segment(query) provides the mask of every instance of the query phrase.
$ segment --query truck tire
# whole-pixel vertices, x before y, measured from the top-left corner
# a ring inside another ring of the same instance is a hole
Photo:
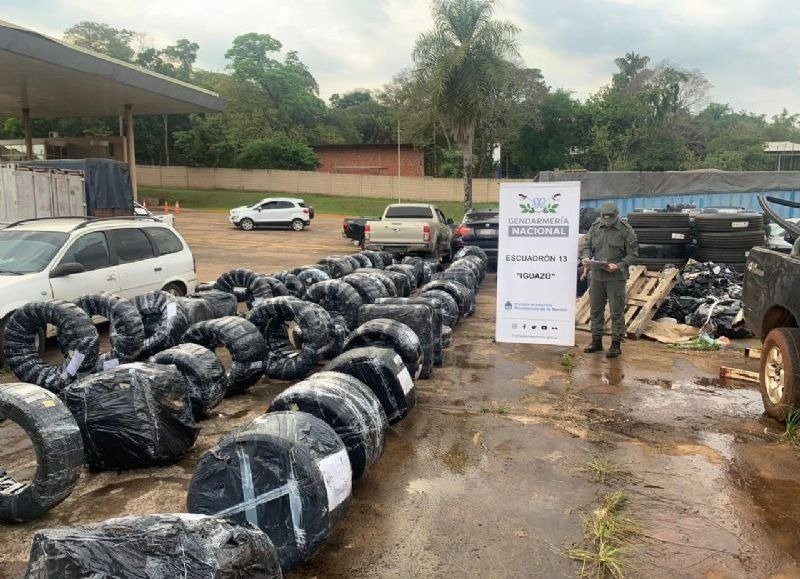
[[[371,250],[362,250],[359,254],[366,256],[372,264],[363,267],[369,268],[382,269],[384,268],[384,261],[379,253]]]
[[[382,273],[390,279],[394,285],[396,291],[397,297],[408,297],[411,292],[411,287],[409,278],[406,272],[392,271],[393,264],[386,267]]]
[[[355,274],[364,274],[382,283],[386,291],[388,297],[397,297],[397,288],[391,277],[382,270],[374,269],[374,270],[362,268],[352,272]]]
[[[394,264],[395,260],[394,256],[391,252],[385,251],[379,251],[378,253],[383,261],[384,268]]]
[[[388,292],[383,284],[377,280],[364,274],[353,273],[342,278],[342,281],[352,286],[360,295],[364,304],[374,303],[376,299],[383,297],[388,296]]]
[[[100,355],[95,366],[95,371],[101,371],[107,368],[137,360],[144,346],[145,332],[141,316],[135,305],[125,298],[110,293],[90,294],[79,297],[74,303],[90,316],[101,316],[110,321],[109,334],[111,350]]]
[[[13,313],[6,323],[3,344],[6,363],[19,380],[40,386],[56,393],[75,380],[79,372],[88,372],[94,370],[99,354],[99,335],[89,316],[74,303],[61,300],[31,302],[24,305]],[[61,364],[48,364],[39,354],[37,346],[37,338],[48,324],[56,326],[58,346],[65,359]]]
[[[486,275],[487,271],[487,264],[483,261],[476,255],[468,255],[456,261],[455,263],[463,263],[465,262],[474,264],[478,269],[477,273],[479,282],[482,282]]]
[[[405,324],[416,334],[419,339],[423,354],[422,365],[418,373],[411,374],[415,378],[428,379],[432,377],[434,367],[441,367],[443,346],[441,340],[442,318],[437,304],[429,298],[381,298],[374,304],[363,306],[359,312],[359,320],[362,324],[373,319],[389,319],[396,320]]]
[[[187,382],[189,389],[188,393],[195,419],[199,420],[209,417],[212,410],[222,402],[227,391],[228,381],[224,367],[214,352],[200,345],[185,343],[159,353],[149,359],[149,363],[159,365],[174,365]]]
[[[164,350],[179,344],[183,334],[189,326],[188,316],[182,305],[170,294],[160,291],[155,291],[134,297],[132,301],[143,321],[145,333],[145,339],[139,359],[146,359]]]
[[[359,263],[359,268],[372,268],[372,261],[367,256],[362,253],[357,253],[350,256],[350,257],[355,260]]]
[[[287,289],[290,295],[300,299],[305,292],[305,286],[298,276],[288,271],[284,271],[273,274],[271,277],[281,282]]]
[[[206,514],[225,518],[239,525],[251,525],[260,529],[270,538],[277,549],[283,571],[287,572],[308,559],[327,538],[333,526],[349,506],[352,489],[352,473],[346,449],[336,432],[322,420],[303,412],[276,412],[263,415],[248,425],[224,437],[200,458],[188,489],[187,505],[189,513]]]
[[[423,350],[418,336],[408,325],[396,320],[385,318],[376,318],[368,321],[358,327],[347,339],[344,344],[344,351],[362,347],[380,347],[392,349],[400,355],[410,375],[418,378],[423,362]]]
[[[304,284],[304,293],[311,286],[322,281],[328,280],[332,279],[326,272],[321,269],[309,267],[301,271],[297,274],[298,279]]]
[[[419,297],[428,298],[438,301],[443,325],[453,328],[457,325],[460,315],[458,304],[452,295],[442,290],[434,290],[425,291],[421,293]]]
[[[236,296],[230,293],[214,289],[210,289],[197,292],[189,296],[188,299],[197,300],[202,300],[208,303],[214,313],[213,319],[228,316],[232,316],[236,315],[237,307],[238,302]]]
[[[325,266],[329,269],[329,274],[332,278],[337,279],[341,278],[357,269],[350,260],[335,256],[319,259],[319,264]]]
[[[199,323],[192,326],[187,330],[182,339],[183,343],[196,343],[213,351],[220,346],[224,346],[230,353],[232,364],[227,374],[228,382],[228,394],[238,394],[257,383],[263,375],[267,352],[266,344],[263,337],[256,326],[247,320],[237,317],[231,316]]]
[[[331,314],[340,314],[347,320],[348,328],[352,330],[358,326],[358,311],[363,303],[361,296],[350,284],[338,279],[334,279],[315,284],[308,289],[304,297],[304,300],[319,304]]]
[[[84,459],[83,445],[79,428],[71,413],[58,397],[48,390],[30,384],[8,383],[0,385],[0,416],[16,424],[25,431],[33,444],[37,458],[37,468],[33,480],[28,484],[17,482],[0,466],[0,520],[7,522],[23,522],[33,520],[43,515],[68,497],[78,482]]]
[[[368,386],[380,401],[386,414],[389,424],[394,424],[404,419],[416,403],[416,396],[413,380],[402,359],[395,351],[387,348],[369,347],[361,347],[345,352],[330,362],[323,370],[328,371],[341,372],[356,378]]]
[[[215,289],[237,295],[237,299],[240,303],[244,301],[251,303],[257,299],[273,297],[272,284],[265,278],[267,277],[248,269],[235,269],[222,274],[215,283]],[[245,299],[240,299],[240,295],[236,294],[236,290],[243,290],[245,294]]]
[[[477,255],[486,265],[488,262],[488,256],[485,251],[481,248],[477,246],[465,246],[458,251],[453,257],[454,261],[460,259],[469,255]]]
[[[376,463],[383,453],[386,431],[388,423],[380,402],[372,391],[363,383],[349,375],[333,372],[321,372],[289,388],[274,398],[267,412],[295,411],[304,412],[319,418],[331,427],[341,439],[347,449],[353,474],[353,480],[360,480],[369,468]]]
[[[777,420],[785,423],[790,409],[800,407],[800,328],[776,328],[769,333],[763,343],[760,367],[760,390],[766,413]]]
[[[460,283],[470,289],[473,293],[477,293],[479,287],[479,283],[476,277],[471,270],[465,267],[461,268],[457,268],[451,267],[441,273],[435,274],[433,277],[434,280],[448,280]]]
[[[214,310],[209,303],[203,300],[193,299],[186,297],[175,297],[174,299],[182,306],[186,313],[189,326],[202,321],[214,319],[217,317]]]
[[[763,215],[756,213],[739,213],[735,214],[717,213],[715,214],[700,214],[695,216],[695,223],[698,233],[729,232],[756,231],[764,231]]]
[[[435,289],[444,291],[450,294],[456,301],[459,307],[460,317],[466,317],[472,315],[475,311],[475,294],[471,289],[457,281],[451,280],[434,280],[421,288],[422,293]]]
[[[405,275],[408,281],[409,294],[417,288],[418,283],[417,272],[414,266],[407,264],[396,264],[385,268],[385,271],[390,272],[397,272]]]

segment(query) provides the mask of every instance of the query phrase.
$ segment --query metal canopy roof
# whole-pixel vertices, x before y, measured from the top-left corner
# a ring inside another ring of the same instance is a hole
[[[216,112],[224,110],[227,103],[215,93],[85,49],[66,44],[25,28],[0,20],[0,115],[19,116],[22,109],[28,108],[32,118],[45,118],[79,116],[115,116],[124,114],[125,105],[130,105],[136,115],[202,112]]]

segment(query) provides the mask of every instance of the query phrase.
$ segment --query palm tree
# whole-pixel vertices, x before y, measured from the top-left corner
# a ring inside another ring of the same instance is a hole
[[[463,151],[464,185],[464,204],[466,210],[472,207],[472,164],[474,133],[484,104],[493,87],[500,83],[512,65],[509,59],[518,56],[516,37],[519,29],[509,22],[493,19],[494,5],[493,0],[432,0],[434,29],[422,34],[417,40],[412,56],[414,62],[416,79],[428,92],[434,109]]]

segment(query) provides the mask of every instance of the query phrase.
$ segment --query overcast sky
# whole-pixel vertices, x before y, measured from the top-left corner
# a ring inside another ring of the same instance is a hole
[[[631,50],[650,56],[653,63],[667,61],[684,68],[701,70],[713,86],[709,100],[729,103],[734,108],[772,115],[784,108],[800,113],[800,53],[797,49],[800,3],[796,0],[532,0],[498,0],[497,16],[515,22],[522,30],[519,38],[521,54],[527,66],[541,68],[549,86],[568,89],[583,99],[608,82],[615,69],[613,59]],[[81,20],[93,20],[146,33],[148,44],[159,47],[185,37],[200,44],[199,67],[222,71],[225,66],[224,54],[235,36],[249,32],[268,33],[282,42],[287,50],[296,50],[318,80],[323,98],[357,88],[379,88],[410,63],[410,52],[417,35],[431,26],[429,0],[167,0],[28,0],[5,4],[0,13],[1,18],[59,38],[67,27]]]

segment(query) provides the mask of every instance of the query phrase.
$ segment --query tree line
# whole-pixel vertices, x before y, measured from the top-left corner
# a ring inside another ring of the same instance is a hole
[[[195,67],[199,45],[185,38],[163,48],[146,47],[144,34],[95,22],[81,22],[64,31],[65,41],[217,92],[230,103],[224,113],[136,117],[137,159],[140,163],[220,167],[314,169],[319,163],[310,146],[321,144],[386,144],[396,142],[399,123],[401,140],[426,150],[426,175],[465,178],[465,203],[471,204],[471,176],[533,177],[541,170],[682,170],[708,168],[749,171],[774,169],[774,163],[764,152],[765,141],[800,141],[800,115],[783,112],[772,117],[733,109],[728,104],[708,102],[710,85],[703,73],[666,62],[654,63],[650,57],[632,51],[614,60],[617,69],[606,85],[587,98],[579,99],[570,90],[551,88],[539,69],[527,66],[518,55],[518,28],[495,17],[492,0],[432,0],[433,28],[419,37],[411,49],[412,65],[379,90],[359,88],[321,100],[318,83],[297,52],[270,35],[251,33],[236,37],[225,54],[225,72],[212,72]],[[119,133],[117,118],[34,120],[34,137],[45,137],[50,130],[73,136],[107,136]],[[0,139],[22,138],[20,119],[0,119]],[[499,164],[493,156],[498,143],[501,151]]]

